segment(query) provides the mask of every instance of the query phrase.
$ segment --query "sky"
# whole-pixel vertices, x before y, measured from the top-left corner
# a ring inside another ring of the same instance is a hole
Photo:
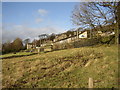
[[[10,41],[11,41],[18,37],[24,40],[24,39],[28,38],[33,39],[38,37],[38,35],[46,33],[47,34],[56,33],[61,33],[66,31],[75,27],[72,23],[71,19],[72,13],[72,12],[74,8],[77,3],[78,2],[2,2],[2,26],[3,24],[2,33],[2,38],[3,42]]]

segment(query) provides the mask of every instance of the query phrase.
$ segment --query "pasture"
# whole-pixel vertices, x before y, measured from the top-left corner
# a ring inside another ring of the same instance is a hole
[[[62,50],[45,53],[37,54],[29,56],[20,57],[16,57],[8,59],[2,59],[2,70],[3,68],[2,74],[3,72],[2,82],[3,88],[51,88],[88,88],[88,81],[89,77],[93,78],[94,82],[94,88],[108,88],[117,87],[118,64],[118,60],[117,59],[118,55],[118,51],[117,46],[113,45],[111,46],[105,46],[87,47],[77,48]]]
[[[35,54],[36,53],[28,52],[15,52],[17,53],[12,53],[1,55],[0,54],[0,58],[4,58],[2,59],[6,58],[10,58],[17,57],[27,56]]]

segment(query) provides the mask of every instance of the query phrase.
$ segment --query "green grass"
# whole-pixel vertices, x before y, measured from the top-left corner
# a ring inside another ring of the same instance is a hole
[[[39,54],[30,56],[15,58],[7,59],[3,59],[3,80],[2,85],[3,83],[3,88],[17,87],[28,88],[85,88],[83,87],[88,88],[88,81],[89,77],[93,78],[94,82],[94,88],[108,88],[117,87],[117,77],[118,63],[117,59],[118,55],[117,51],[117,47],[114,45],[115,46],[106,47],[108,46],[92,47],[88,47],[69,49],[56,51],[52,52],[44,53]]]
[[[32,54],[32,52],[17,52],[16,54],[12,53],[1,55],[0,54],[0,58],[8,57],[15,56],[28,55]]]

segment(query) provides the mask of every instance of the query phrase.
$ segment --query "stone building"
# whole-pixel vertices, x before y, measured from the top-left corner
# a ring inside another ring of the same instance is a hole
[[[32,43],[28,43],[27,45],[27,49],[31,49],[36,48],[36,45]]]

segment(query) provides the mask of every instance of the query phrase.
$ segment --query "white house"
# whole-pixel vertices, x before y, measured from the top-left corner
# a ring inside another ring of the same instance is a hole
[[[53,43],[66,43],[64,42],[69,43],[72,41],[73,41],[77,39],[77,35],[75,35],[75,36],[63,39],[60,40]],[[81,38],[88,38],[88,30],[84,31],[81,31],[78,36],[79,40]],[[58,36],[58,38],[59,38],[59,37]]]
[[[80,35],[79,33],[79,38],[88,38],[88,31],[86,31],[82,32]]]

